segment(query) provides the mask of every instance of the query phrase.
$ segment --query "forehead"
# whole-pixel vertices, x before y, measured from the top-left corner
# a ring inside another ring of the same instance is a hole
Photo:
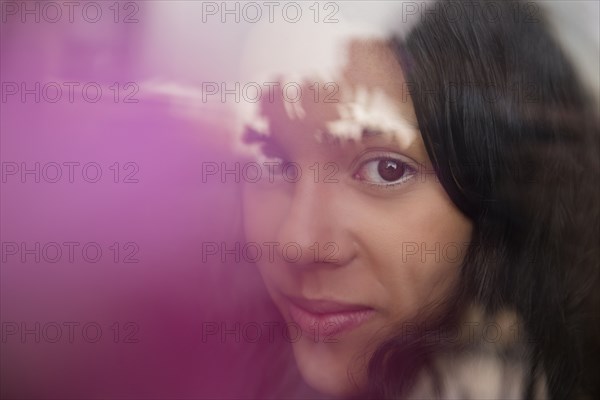
[[[275,18],[274,22],[243,24],[236,37],[236,56],[226,62],[231,64],[209,76],[202,73],[201,88],[191,84],[182,85],[175,82],[152,80],[144,83],[146,92],[167,98],[177,114],[217,126],[224,134],[223,140],[240,156],[255,155],[255,151],[245,144],[243,138],[248,128],[266,135],[274,123],[288,117],[287,126],[300,122],[315,125],[325,120],[338,122],[328,127],[322,127],[321,131],[334,134],[338,137],[357,137],[358,128],[357,121],[387,121],[397,126],[405,122],[393,121],[392,115],[400,115],[409,122],[416,125],[407,88],[395,55],[384,43],[392,38],[402,42],[420,21],[419,14],[415,12],[415,3],[411,1],[374,0],[369,2],[353,1],[321,3],[319,18],[316,14],[315,4],[300,2],[304,13],[299,22],[291,23],[284,18]],[[281,86],[287,82],[313,85],[303,89],[303,103],[266,104],[253,101],[255,87],[261,88],[263,97],[267,97],[267,85],[276,82]],[[214,54],[203,52],[203,61],[210,61]],[[331,105],[325,102],[329,95],[339,103]],[[335,23],[328,23],[325,19],[333,18]],[[319,82],[317,94],[314,82]]]
[[[300,90],[293,89],[294,99],[289,98],[285,92],[274,91],[273,96],[262,98],[253,120],[246,125],[260,134],[271,135],[279,141],[291,141],[308,140],[320,143],[331,143],[330,139],[359,141],[374,136],[386,136],[386,139],[396,139],[402,147],[408,147],[418,137],[418,130],[412,104],[400,65],[393,51],[384,40],[370,40],[368,41],[353,41],[348,44],[347,58],[345,63],[334,80],[326,82],[308,78],[298,82],[286,81],[283,77],[279,77],[278,86],[282,88],[294,85]]]
[[[391,99],[399,103],[410,103],[410,98],[404,76],[397,57],[387,41],[379,40],[371,40],[369,41],[353,41],[348,44],[348,58],[341,77],[342,81],[351,88],[364,87],[370,90],[377,89],[382,91]]]
[[[281,97],[260,102],[235,104],[235,117],[231,123],[238,139],[234,144],[244,143],[241,139],[248,128],[263,135],[278,134],[282,131],[301,130],[306,136],[321,135],[332,135],[340,139],[359,139],[363,130],[392,132],[407,131],[407,126],[416,126],[416,120],[400,64],[388,43],[391,37],[403,39],[417,22],[411,18],[399,19],[403,2],[375,2],[343,2],[336,17],[340,21],[333,24],[315,24],[307,19],[295,24],[261,24],[248,35],[240,67],[241,82],[277,82],[280,88],[288,84],[295,86],[302,85],[302,100],[297,102],[286,101]],[[243,146],[239,149],[247,153],[248,149]],[[295,95],[293,89],[288,94]],[[279,89],[274,94],[281,94]]]

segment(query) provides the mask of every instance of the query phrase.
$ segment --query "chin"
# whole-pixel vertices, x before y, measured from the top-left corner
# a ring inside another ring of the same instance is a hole
[[[324,394],[336,397],[346,397],[354,395],[364,387],[366,375],[366,365],[363,357],[358,357],[353,346],[343,346],[343,343],[316,343],[310,339],[303,338],[297,342],[292,344],[297,366],[305,382],[314,389]]]

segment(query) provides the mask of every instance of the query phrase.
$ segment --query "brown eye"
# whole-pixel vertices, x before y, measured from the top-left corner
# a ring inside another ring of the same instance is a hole
[[[387,182],[394,182],[402,178],[405,172],[404,163],[396,160],[391,159],[379,160],[377,167],[377,171],[380,177]]]
[[[398,159],[387,157],[380,157],[364,162],[359,168],[354,177],[358,180],[364,181],[370,184],[384,186],[392,186],[403,183],[409,179],[415,174],[415,170],[408,164]]]

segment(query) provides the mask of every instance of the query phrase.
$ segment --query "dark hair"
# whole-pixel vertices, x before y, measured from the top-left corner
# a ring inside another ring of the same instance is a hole
[[[549,397],[556,399],[579,397],[600,398],[597,375],[600,356],[597,282],[599,263],[599,162],[598,116],[593,99],[585,92],[573,68],[551,35],[547,22],[540,18],[532,21],[517,2],[494,2],[497,13],[493,19],[483,13],[485,3],[468,8],[472,13],[456,18],[447,7],[437,7],[426,13],[405,39],[394,38],[391,42],[401,64],[411,93],[420,129],[430,158],[441,183],[454,203],[474,224],[473,242],[463,263],[461,287],[445,304],[446,313],[437,328],[456,320],[459,309],[474,301],[490,314],[506,308],[515,311],[522,320],[530,342],[530,383],[524,396],[531,397],[533,376],[544,373]],[[442,346],[424,341],[425,334],[421,332],[407,340],[407,336],[391,338],[373,355],[369,368],[369,395],[374,398],[401,398],[407,395],[419,372],[430,371],[435,379],[433,359]],[[460,9],[467,9],[462,1],[456,1]]]

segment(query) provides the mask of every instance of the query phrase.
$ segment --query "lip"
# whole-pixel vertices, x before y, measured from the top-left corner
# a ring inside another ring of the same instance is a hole
[[[364,305],[352,304],[328,300],[311,300],[304,298],[292,297],[288,297],[289,305],[289,313],[291,318],[304,332],[309,334],[317,341],[322,341],[327,342],[327,338],[343,333],[351,331],[364,323],[374,315],[375,311],[373,308]]]

